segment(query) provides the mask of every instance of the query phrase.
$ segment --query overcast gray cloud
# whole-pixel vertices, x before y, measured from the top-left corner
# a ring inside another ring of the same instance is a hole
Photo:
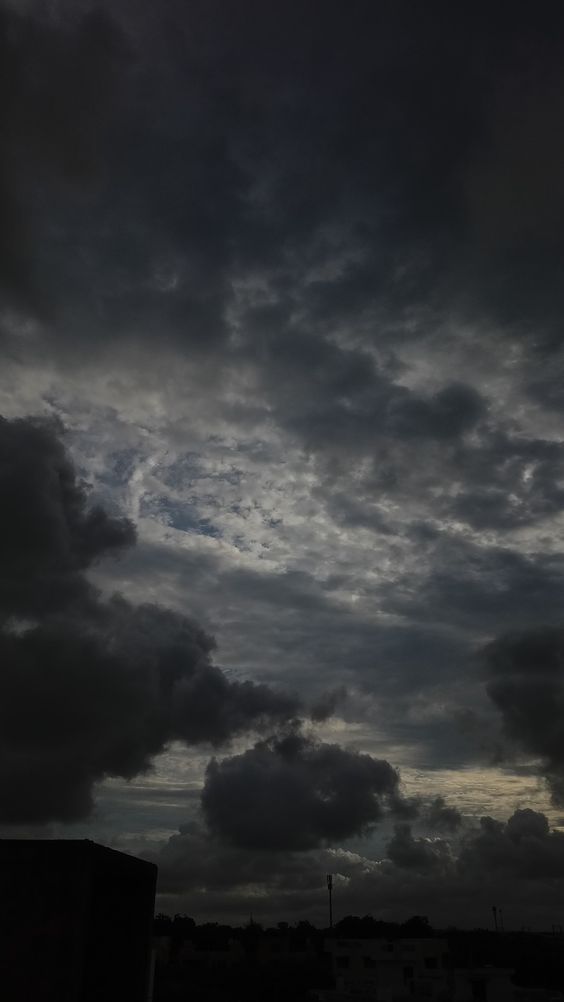
[[[5,185],[15,254],[5,254],[4,287],[14,302],[25,306],[50,300],[53,336],[78,326],[87,337],[150,336],[153,326],[194,349],[226,338],[226,308],[232,303],[231,276],[257,270],[272,277],[285,326],[292,302],[317,333],[322,324],[425,306],[475,315],[478,308],[507,322],[521,316],[539,322],[543,295],[546,335],[553,335],[553,315],[560,302],[553,261],[562,186],[553,186],[552,213],[547,213],[543,179],[558,152],[549,123],[557,116],[562,86],[553,49],[562,16],[555,10],[533,33],[524,4],[514,8],[511,24],[466,5],[435,19],[408,2],[379,8],[361,2],[345,14],[338,3],[327,6],[321,26],[315,6],[284,5],[274,15],[249,1],[234,15],[225,4],[215,13],[204,3],[185,7],[169,0],[160,13],[97,5],[62,6],[48,13],[39,5],[3,8],[7,115]],[[517,116],[540,155],[532,161],[523,155],[528,143],[512,124]],[[516,219],[506,207],[507,178],[528,197],[515,198]],[[312,289],[291,282],[306,267]],[[38,181],[41,176],[54,200],[39,198]],[[534,268],[531,235],[541,256]],[[79,241],[85,253],[72,254]]]
[[[180,742],[194,788],[206,784],[218,832],[234,837],[228,796],[215,796],[228,772],[249,795],[260,764],[290,785],[298,780],[307,804],[300,837],[326,854],[327,825],[311,821],[319,794],[316,769],[323,758],[325,780],[365,754],[419,776],[426,796],[418,819],[404,817],[394,845],[404,860],[439,851],[437,839],[452,843],[440,866],[456,857],[467,778],[481,768],[486,799],[524,809],[535,776],[546,775],[555,800],[561,799],[560,709],[557,655],[562,618],[564,520],[562,266],[564,77],[560,52],[564,15],[557,6],[449,4],[356,3],[210,3],[5,2],[0,2],[1,128],[0,143],[0,414],[1,614],[2,620],[6,818],[71,818],[86,812],[108,776],[131,776],[155,762],[156,774],[178,791],[184,776],[169,742]],[[309,720],[292,770],[280,752],[279,728],[300,711]],[[427,885],[423,871],[394,866],[397,901],[417,901]],[[367,782],[352,832],[369,823],[380,795]],[[186,749],[237,741],[205,777],[206,758]],[[461,789],[445,807],[439,774]],[[550,824],[557,808],[540,791]],[[312,900],[303,882],[300,909]],[[152,833],[163,828],[156,806]]]

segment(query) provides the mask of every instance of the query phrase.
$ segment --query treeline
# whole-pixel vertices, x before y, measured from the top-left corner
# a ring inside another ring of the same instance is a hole
[[[349,915],[336,922],[333,929],[317,927],[304,919],[292,925],[282,921],[273,926],[264,927],[251,919],[244,925],[234,926],[212,922],[199,924],[190,916],[178,914],[172,917],[160,913],[155,919],[154,928],[156,937],[166,937],[170,944],[170,957],[172,961],[181,956],[183,948],[188,942],[197,951],[226,951],[235,943],[239,944],[247,963],[251,963],[263,946],[279,942],[282,954],[317,956],[320,964],[324,964],[324,942],[329,935],[350,939],[387,939],[439,937],[447,940],[450,964],[456,968],[500,967],[512,971],[514,984],[525,987],[539,986],[564,991],[564,936],[560,928],[544,933],[525,930],[504,932],[484,929],[434,929],[425,916],[414,916],[402,923],[385,922],[370,915],[360,916]],[[274,960],[276,955],[275,949],[266,953]]]
[[[293,925],[282,921],[273,926],[265,927],[251,918],[244,926],[234,926],[212,922],[198,924],[193,918],[183,914],[177,914],[171,917],[159,912],[154,921],[154,936],[168,936],[175,940],[189,940],[199,948],[206,947],[219,949],[230,940],[248,941],[263,936],[289,939],[297,943],[316,942],[330,935],[336,935],[343,938],[367,939],[384,938],[390,939],[431,937],[437,935],[425,916],[414,916],[403,923],[392,923],[379,920],[370,915],[362,916],[347,916],[335,923],[333,929],[316,927],[310,921],[302,920]]]

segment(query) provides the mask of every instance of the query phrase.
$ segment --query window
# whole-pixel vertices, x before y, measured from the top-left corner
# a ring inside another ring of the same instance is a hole
[[[486,983],[484,979],[476,980],[471,982],[472,997],[475,1002],[485,1002],[486,998]]]
[[[403,972],[404,982],[412,980],[414,975],[414,970],[412,966],[407,966],[403,968]]]
[[[368,969],[373,969],[377,967],[376,962],[374,958],[370,956],[365,956],[361,959],[363,959],[363,963],[364,967]]]
[[[336,964],[337,968],[342,969],[348,969],[350,966],[350,958],[347,956],[336,956]]]
[[[425,968],[429,970],[433,970],[438,968],[438,961],[436,957],[425,957],[424,964]]]

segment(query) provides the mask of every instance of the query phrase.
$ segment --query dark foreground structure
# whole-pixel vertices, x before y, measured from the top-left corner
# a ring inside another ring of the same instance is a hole
[[[151,976],[151,941],[157,868],[152,864],[85,840],[0,840],[0,997],[6,1002],[147,1002]]]

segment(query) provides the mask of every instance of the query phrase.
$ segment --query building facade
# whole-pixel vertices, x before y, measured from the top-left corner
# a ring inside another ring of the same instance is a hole
[[[22,1002],[90,1002],[115,999],[121,1002],[147,1002],[150,989],[152,927],[157,869],[155,865],[86,840],[0,840],[0,998]]]

